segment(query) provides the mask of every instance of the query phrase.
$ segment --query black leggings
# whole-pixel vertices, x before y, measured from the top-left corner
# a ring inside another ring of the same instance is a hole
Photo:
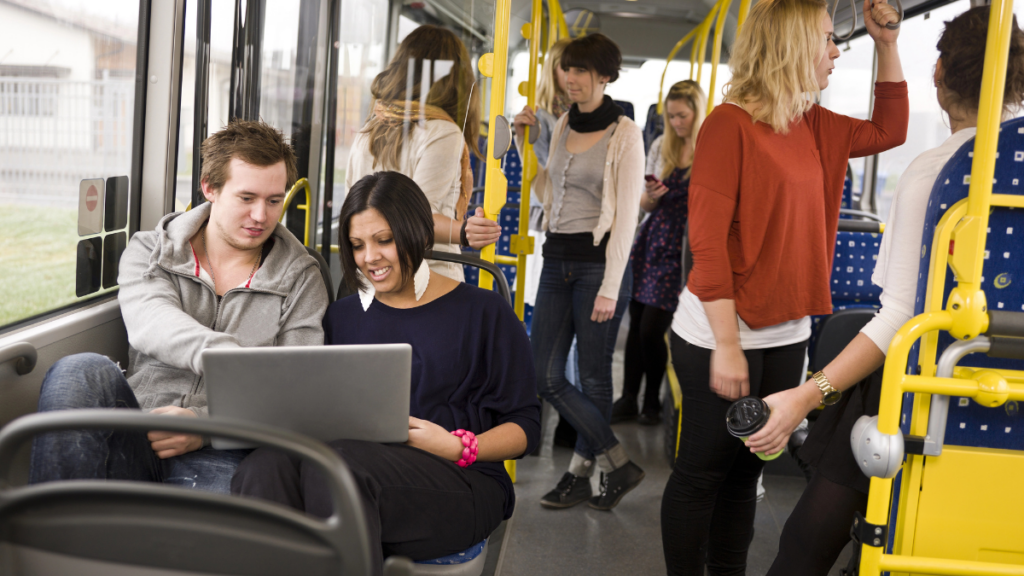
[[[383,444],[351,440],[339,440],[328,443],[345,461],[360,491],[371,543],[375,540],[381,544],[372,557],[374,574],[381,575],[384,556],[403,555],[415,560],[428,560],[463,551],[485,539],[502,521],[505,509],[505,493],[498,481],[480,472],[462,468],[429,453],[403,444]],[[328,517],[332,509],[332,500],[321,472],[308,462],[271,449],[261,448],[249,455],[238,468],[231,485],[232,493],[265,499],[295,508],[322,518]]]
[[[781,535],[778,554],[769,571],[767,576],[827,576],[844,547],[850,539],[850,531],[856,512],[865,514],[868,496],[854,489],[829,481],[819,474],[815,474],[788,519]]]
[[[673,313],[632,299],[629,304],[630,322],[625,352],[623,396],[636,399],[639,393],[642,378],[645,374],[647,384],[642,411],[647,412],[657,411],[659,404],[658,397],[668,358],[668,350],[663,338],[672,321]]]
[[[725,414],[731,402],[715,395],[709,388],[711,351],[689,344],[673,333],[671,339],[673,364],[683,392],[682,427],[678,457],[664,493],[661,511],[663,546],[669,575],[704,576],[705,563],[711,576],[745,575],[748,546],[753,538],[756,503],[756,484],[764,463],[737,439],[728,434],[725,424]],[[762,397],[800,385],[807,342],[785,346],[744,352],[749,366],[750,395]]]

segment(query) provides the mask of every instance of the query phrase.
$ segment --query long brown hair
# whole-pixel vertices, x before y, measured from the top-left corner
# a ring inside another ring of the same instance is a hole
[[[707,105],[705,94],[697,82],[690,80],[684,80],[674,84],[665,98],[665,103],[663,115],[665,127],[661,151],[661,156],[663,168],[659,178],[666,179],[675,169],[680,168],[680,157],[684,142],[670,126],[670,122],[667,101],[679,101],[684,103],[693,111],[693,122],[691,127],[690,140],[691,147],[695,146],[696,138],[703,121]]]
[[[426,105],[442,109],[462,129],[466,143],[472,153],[480,156],[477,144],[480,124],[480,100],[468,51],[456,35],[447,29],[430,25],[424,25],[417,28],[402,41],[388,66],[371,83],[371,94],[379,102],[393,103],[420,102],[424,70],[430,70],[434,80],[426,95]],[[402,135],[405,130],[413,131],[419,114],[414,114],[406,128],[379,121],[372,110],[364,131],[369,134],[371,154],[374,158],[374,166],[381,164],[386,168],[397,169],[403,144]],[[438,79],[435,70],[439,60],[451,63],[451,72]],[[407,92],[410,60],[413,64],[411,90]],[[424,61],[431,61],[429,68]]]

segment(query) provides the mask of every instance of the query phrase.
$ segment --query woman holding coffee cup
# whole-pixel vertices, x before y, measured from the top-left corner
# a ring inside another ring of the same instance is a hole
[[[723,426],[730,403],[744,396],[764,397],[791,388],[801,380],[811,315],[831,313],[829,275],[848,158],[873,154],[901,145],[906,137],[909,104],[896,44],[898,33],[883,26],[898,19],[894,9],[882,0],[864,0],[865,27],[877,46],[878,70],[873,117],[869,122],[832,113],[805,98],[825,88],[839,50],[832,41],[832,23],[823,0],[761,0],[753,8],[734,45],[730,66],[734,76],[726,88],[725,101],[708,116],[697,140],[689,190],[689,234],[694,264],[673,320],[671,350],[684,397],[679,454],[662,501],[662,535],[668,573],[673,574],[714,575],[743,574],[753,530],[757,479],[765,462],[754,453],[776,454],[781,445],[768,450],[745,447]]]

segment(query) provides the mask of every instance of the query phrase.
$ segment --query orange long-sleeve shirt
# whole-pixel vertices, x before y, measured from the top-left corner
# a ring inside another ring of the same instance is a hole
[[[849,158],[875,154],[901,145],[906,139],[909,111],[906,82],[875,84],[875,108],[870,122],[837,114],[816,105],[790,126],[788,135],[776,134],[767,123],[753,123],[749,114],[737,105],[719,105],[704,122],[697,140],[689,190],[689,236],[694,265],[688,279],[688,289],[703,302],[733,298],[739,315],[753,330],[808,316],[832,313],[829,281],[845,174]]]

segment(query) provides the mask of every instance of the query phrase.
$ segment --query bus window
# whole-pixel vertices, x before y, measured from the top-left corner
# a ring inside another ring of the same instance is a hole
[[[959,0],[930,12],[926,20],[923,15],[907,21],[900,35],[900,54],[910,95],[910,114],[907,140],[905,144],[879,155],[877,183],[877,205],[879,215],[884,219],[888,218],[897,181],[912,160],[925,151],[939,146],[950,136],[949,121],[940,108],[937,99],[933,75],[935,62],[939,56],[936,45],[945,23],[971,7],[969,0]]]
[[[175,211],[184,210],[191,200],[193,186],[195,102],[196,72],[196,31],[200,2],[186,2],[186,23],[182,75],[181,102],[177,156],[175,196]],[[232,23],[234,8],[233,2],[213,2],[210,25],[210,62],[208,74],[207,121],[207,135],[217,132],[227,123],[229,114],[229,100],[233,28]]]
[[[125,240],[127,205],[127,180],[132,171],[132,156],[139,1],[121,0],[99,3],[86,0],[54,0],[48,3],[14,0],[0,4],[0,262],[0,328],[78,301],[79,295],[92,296],[110,287],[120,250]],[[109,195],[112,218],[104,218],[104,202]],[[79,217],[80,203],[87,217],[84,226]]]

